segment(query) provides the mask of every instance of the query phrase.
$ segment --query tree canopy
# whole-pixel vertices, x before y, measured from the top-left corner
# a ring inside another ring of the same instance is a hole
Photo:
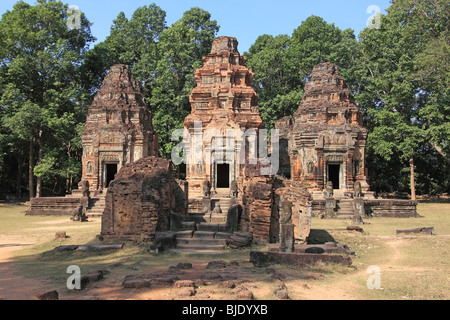
[[[3,182],[0,193],[21,195],[26,190],[29,196],[63,194],[70,191],[80,178],[82,149],[80,136],[83,129],[87,110],[110,67],[118,63],[128,64],[141,86],[147,103],[153,114],[154,126],[160,140],[160,156],[169,157],[174,146],[169,137],[174,130],[183,127],[183,121],[190,111],[189,96],[195,85],[194,72],[202,66],[202,57],[209,53],[212,43],[219,31],[219,25],[207,11],[195,6],[169,27],[166,22],[166,12],[154,3],[136,9],[129,18],[121,11],[112,22],[109,37],[91,48],[90,44],[95,40],[90,30],[91,22],[80,12],[79,26],[70,28],[68,21],[73,18],[66,4],[55,0],[38,0],[34,6],[19,0],[12,10],[4,13],[0,20],[0,178]],[[343,30],[317,16],[310,16],[289,34],[259,36],[246,53],[247,65],[254,73],[254,86],[259,98],[260,112],[266,129],[273,128],[275,120],[292,115],[299,105],[314,64],[327,61],[338,65],[339,71],[353,92],[357,103],[364,113],[364,122],[369,131],[366,160],[372,189],[379,192],[406,191],[422,194],[449,193],[450,180],[449,21],[450,4],[444,0],[393,0],[386,15],[381,15],[380,28],[366,28],[357,36],[352,29]]]

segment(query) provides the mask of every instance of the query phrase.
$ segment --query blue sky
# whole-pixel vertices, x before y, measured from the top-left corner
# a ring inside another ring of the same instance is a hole
[[[232,36],[237,38],[239,42],[239,51],[242,53],[246,52],[259,36],[265,34],[273,35],[286,34],[290,35],[302,22],[312,15],[323,17],[328,23],[334,23],[338,28],[345,29],[350,28],[354,30],[356,35],[364,28],[371,13],[367,13],[368,6],[377,5],[383,14],[389,6],[391,0],[239,0],[153,0],[63,0],[67,5],[78,5],[93,24],[92,31],[98,42],[103,41],[109,34],[112,22],[122,10],[129,19],[138,7],[154,3],[166,12],[166,19],[168,27],[182,17],[183,13],[193,7],[199,7],[211,13],[212,19],[217,21],[220,26],[219,36]],[[0,0],[0,14],[12,9],[17,0]],[[35,0],[24,0],[30,4],[35,4]]]

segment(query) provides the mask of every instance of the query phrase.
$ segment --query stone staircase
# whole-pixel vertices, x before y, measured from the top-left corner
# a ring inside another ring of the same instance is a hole
[[[225,232],[205,231],[199,231],[189,230],[187,231],[180,231],[176,232],[176,249],[172,250],[172,252],[187,254],[223,254],[228,253],[226,239],[231,235]]]
[[[229,189],[218,189],[216,194],[213,194],[211,198],[211,211],[214,210],[216,203],[219,203],[223,213],[216,213],[210,212],[206,213],[202,213],[202,198],[193,199],[190,203],[188,208],[189,214],[188,220],[195,222],[195,230],[188,230],[178,231],[175,233],[176,239],[176,249],[170,250],[173,252],[187,254],[225,254],[229,252],[227,248],[227,240],[232,234],[227,232],[226,220],[228,211],[231,205],[231,199],[229,196]]]
[[[106,203],[105,202],[105,198],[106,192],[104,192],[100,194],[94,194],[89,200],[89,205],[86,211],[86,215],[89,217],[101,217],[103,214],[105,207]]]
[[[350,219],[353,217],[354,213],[353,203],[353,199],[340,199],[337,203],[337,210],[336,214],[338,219]]]
[[[211,212],[215,207],[216,203],[219,203],[222,211],[222,213],[205,213],[207,214],[202,213],[202,208],[201,199],[197,199],[189,204],[189,219],[198,223],[204,222],[208,223],[219,224],[226,223],[227,215],[229,209],[231,205],[231,198],[227,197],[219,198],[214,196],[211,200]]]

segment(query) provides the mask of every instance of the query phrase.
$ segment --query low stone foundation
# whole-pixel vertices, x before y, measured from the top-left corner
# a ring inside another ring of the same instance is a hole
[[[30,207],[26,214],[27,215],[54,215],[59,216],[64,215],[71,216],[73,213],[82,202],[82,198],[62,197],[44,197],[42,198],[32,198]]]
[[[418,202],[416,201],[395,199],[364,199],[364,210],[366,216],[377,217],[390,217],[403,218],[418,217],[417,208]],[[325,208],[326,200],[317,199],[312,201],[312,216],[317,217],[325,214]],[[340,215],[339,209],[336,209],[335,211],[337,219]],[[353,199],[349,199],[350,201]]]
[[[263,267],[272,264],[285,264],[301,266],[308,265],[314,265],[318,263],[323,263],[327,264],[329,263],[340,264],[348,266],[352,265],[352,260],[350,256],[346,255],[330,254],[319,254],[297,253],[268,252],[260,252],[254,251],[250,253],[250,261],[257,267]]]
[[[418,217],[417,208],[418,202],[409,200],[389,199],[377,199],[375,200],[365,201],[366,211],[367,212],[374,217],[392,217],[401,218]]]

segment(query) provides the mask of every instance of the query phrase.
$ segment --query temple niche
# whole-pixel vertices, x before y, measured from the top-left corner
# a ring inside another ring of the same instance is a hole
[[[156,156],[158,152],[158,138],[153,129],[152,116],[145,102],[139,85],[133,77],[129,66],[120,64],[111,67],[103,82],[101,89],[96,95],[90,107],[82,136],[83,154],[82,163],[83,167],[82,174],[82,181],[89,181],[90,191],[98,191],[106,189],[115,176],[124,165],[149,156]]]
[[[255,91],[251,86],[253,79],[253,73],[245,66],[246,58],[240,55],[237,49],[238,41],[232,37],[220,37],[214,40],[211,51],[207,56],[203,57],[203,67],[196,71],[195,78],[197,85],[193,90],[190,96],[192,110],[185,120],[185,128],[190,137],[185,146],[188,157],[187,161],[186,176],[189,186],[189,196],[194,198],[203,196],[203,184],[208,180],[212,195],[218,194],[229,195],[232,184],[239,180],[243,163],[239,161],[242,152],[247,159],[250,146],[240,144],[242,136],[238,133],[245,133],[251,138],[257,136],[259,130],[262,126],[262,121],[257,104],[257,96]],[[245,136],[242,141],[246,141]]]
[[[369,187],[365,162],[366,141],[368,132],[363,125],[362,114],[355,102],[351,92],[338,72],[337,65],[326,62],[315,66],[310,79],[305,86],[305,93],[301,103],[293,118],[287,117],[276,122],[276,128],[280,129],[281,163],[281,173],[290,177],[294,181],[303,183],[310,191],[322,192],[326,188],[327,182],[331,182],[336,193],[344,195],[345,191],[353,191],[354,183],[359,182],[364,192],[368,191]]]

